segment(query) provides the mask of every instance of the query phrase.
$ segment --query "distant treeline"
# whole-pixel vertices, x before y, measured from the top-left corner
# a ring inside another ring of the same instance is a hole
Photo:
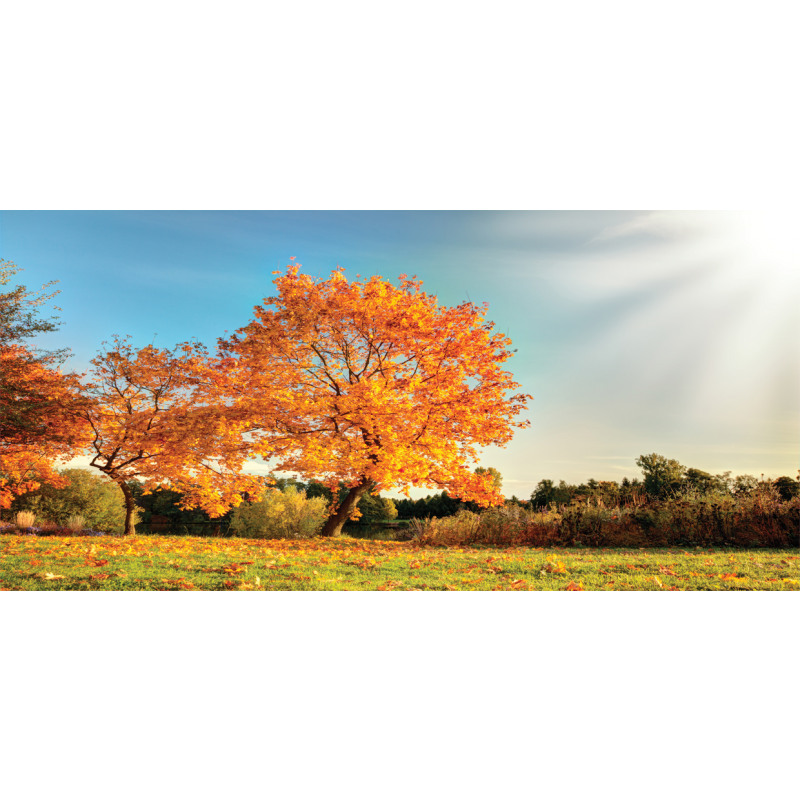
[[[645,505],[652,502],[683,497],[749,497],[759,491],[774,491],[778,499],[787,501],[800,495],[800,481],[785,475],[773,480],[765,480],[749,474],[732,476],[731,470],[716,475],[696,468],[686,468],[676,460],[654,453],[640,456],[636,461],[643,473],[643,479],[624,477],[620,482],[590,479],[582,484],[571,484],[561,480],[557,483],[550,479],[540,480],[528,500],[512,497],[506,500],[506,505],[515,505],[532,510],[541,510],[584,504],[607,508]],[[450,517],[462,510],[475,512],[479,510],[474,504],[462,502],[443,492],[415,500],[395,500],[399,519]]]
[[[636,459],[644,478],[623,478],[620,482],[591,479],[579,485],[545,479],[539,481],[529,499],[509,498],[504,502],[507,509],[517,507],[532,512],[583,507],[602,509],[654,507],[662,502],[684,499],[722,500],[729,497],[735,501],[767,496],[780,503],[800,496],[800,482],[788,476],[767,480],[746,474],[733,476],[728,472],[714,475],[695,468],[686,468],[676,461],[657,454],[650,454]],[[103,478],[81,469],[68,469],[61,472],[68,482],[61,488],[45,485],[16,499],[3,519],[11,519],[17,511],[27,510],[35,513],[37,520],[64,525],[70,517],[77,514],[83,517],[88,528],[120,532],[125,521],[120,489]],[[138,481],[131,481],[129,485],[136,500],[138,532],[208,535],[225,535],[229,533],[233,511],[213,520],[202,510],[181,509],[182,495],[176,491],[162,488],[146,494]],[[482,509],[441,492],[418,499],[393,499],[366,493],[358,502],[360,517],[352,526],[378,526],[398,519],[403,520],[452,517],[460,512],[480,513]],[[322,497],[331,502],[333,493],[319,482],[277,477],[275,487],[282,490],[292,485],[309,498]],[[495,468],[478,470],[492,473],[497,488],[502,486],[502,476]],[[347,493],[343,485],[338,494],[340,499]]]

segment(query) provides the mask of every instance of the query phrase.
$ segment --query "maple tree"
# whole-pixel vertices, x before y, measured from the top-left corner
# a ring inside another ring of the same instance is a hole
[[[332,510],[321,534],[337,535],[363,495],[395,487],[406,494],[412,485],[445,488],[451,495],[483,505],[503,502],[491,472],[473,472],[468,464],[477,460],[477,446],[506,445],[515,430],[529,423],[515,420],[531,396],[510,393],[519,386],[501,365],[512,355],[508,336],[492,332],[493,324],[486,321],[487,306],[466,302],[456,307],[439,306],[436,297],[421,291],[422,282],[401,274],[398,287],[378,277],[349,282],[339,267],[324,281],[300,273],[298,264],[292,264],[274,280],[279,293],[254,309],[255,319],[227,339],[220,340],[217,387],[250,422],[249,448],[263,457],[274,461],[276,470],[299,473],[335,489],[341,480],[350,490]]]
[[[135,499],[128,481],[140,479],[146,492],[162,485],[181,492],[183,508],[201,508],[211,516],[220,516],[239,503],[246,492],[260,492],[264,483],[256,477],[242,473],[246,449],[242,447],[243,425],[237,421],[235,412],[217,402],[204,377],[207,373],[207,357],[202,345],[186,342],[169,351],[149,345],[137,350],[128,341],[117,338],[92,361],[93,369],[84,388],[91,403],[82,413],[91,430],[91,465],[115,482],[122,489],[126,507],[125,534],[134,534]]]
[[[3,377],[0,397],[0,508],[8,508],[15,497],[38,488],[43,482],[62,487],[64,480],[57,471],[56,464],[78,454],[85,446],[87,427],[77,414],[84,404],[77,381],[73,376],[65,376],[32,358],[29,351],[21,347],[0,347],[0,373]]]
[[[45,284],[40,292],[29,292],[23,284],[0,294],[0,508],[8,508],[15,497],[37,488],[43,483],[63,485],[63,479],[56,470],[56,461],[68,459],[79,452],[85,441],[86,426],[75,413],[83,403],[77,378],[74,374],[61,374],[60,366],[67,354],[66,350],[46,351],[29,346],[25,340],[40,334],[54,330],[57,326],[54,318],[44,319],[39,316],[39,309],[58,293],[47,291],[52,284]],[[20,269],[11,262],[0,259],[0,285],[5,285]]]

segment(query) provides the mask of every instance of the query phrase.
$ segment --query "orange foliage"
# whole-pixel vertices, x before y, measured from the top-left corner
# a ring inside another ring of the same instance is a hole
[[[8,448],[4,443],[0,448],[0,508],[9,508],[15,497],[38,488],[45,482],[58,487],[66,485],[66,481],[57,474],[54,462],[59,454],[43,454],[32,449],[19,446]]]
[[[37,351],[21,344],[27,339],[58,328],[55,319],[41,319],[38,312],[58,293],[50,290],[53,282],[42,287],[41,292],[29,291],[22,284],[0,294],[0,508],[8,508],[15,496],[37,488],[44,482],[58,484],[61,480],[55,470],[55,462],[73,456],[85,441],[85,426],[73,414],[80,401],[75,375],[62,375],[58,367],[67,351]],[[7,285],[20,269],[12,262],[0,259],[0,286]]]
[[[127,341],[115,339],[112,347],[93,360],[92,382],[86,388],[92,402],[85,416],[92,429],[92,465],[119,484],[126,493],[125,481],[141,479],[147,491],[166,484],[182,493],[184,508],[200,507],[212,516],[219,516],[241,501],[243,491],[261,491],[262,480],[242,473],[245,451],[241,444],[243,430],[233,413],[223,414],[226,409],[209,401],[210,395],[203,383],[206,355],[201,345],[185,343],[170,351],[149,345],[136,351]]]
[[[255,309],[255,320],[221,343],[217,387],[253,425],[252,451],[274,461],[276,469],[300,474],[333,487],[341,480],[350,486],[375,492],[395,488],[407,494],[412,485],[445,489],[453,496],[485,505],[503,502],[490,473],[475,474],[469,465],[477,460],[478,446],[505,446],[515,430],[529,424],[513,421],[525,408],[530,395],[509,393],[519,386],[501,366],[511,355],[510,340],[486,321],[486,305],[462,304],[453,308],[438,305],[435,297],[421,291],[421,281],[401,276],[397,287],[377,277],[349,283],[339,267],[325,281],[301,275],[295,263],[275,280],[279,294]]]
[[[75,414],[82,404],[75,376],[61,374],[59,370],[49,367],[48,357],[36,357],[26,348],[20,345],[0,346],[0,374],[2,378],[2,391],[0,395],[0,508],[9,508],[15,496],[37,489],[43,482],[61,486],[65,482],[56,471],[56,463],[73,457],[86,445],[87,425]]]

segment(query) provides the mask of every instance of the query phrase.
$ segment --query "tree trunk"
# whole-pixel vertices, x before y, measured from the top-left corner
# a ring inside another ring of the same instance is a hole
[[[124,496],[126,513],[125,518],[125,524],[124,533],[126,536],[131,535],[135,535],[134,517],[135,513],[135,500],[130,488],[124,480],[117,483],[121,488]]]
[[[338,507],[335,513],[328,518],[320,534],[321,536],[330,537],[339,535],[351,512],[358,502],[361,496],[367,491],[370,481],[364,476],[357,485],[351,488],[348,494]]]

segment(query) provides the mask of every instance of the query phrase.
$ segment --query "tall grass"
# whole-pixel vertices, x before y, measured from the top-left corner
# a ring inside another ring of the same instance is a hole
[[[16,513],[14,521],[17,528],[24,529],[30,528],[34,526],[36,519],[35,513],[28,511],[20,511]]]
[[[76,515],[72,515],[67,519],[66,526],[69,530],[74,531],[80,531],[84,529],[85,525],[85,519],[82,515],[78,514]]]
[[[800,546],[800,498],[782,502],[775,494],[762,493],[746,498],[717,497],[673,499],[644,505],[612,508],[576,504],[543,512],[534,512],[512,505],[487,510],[478,515],[463,511],[456,516],[412,521],[411,527],[415,540],[422,544],[451,546],[476,544],[497,545],[624,547],[682,546],[719,547],[723,546],[784,548]]]

